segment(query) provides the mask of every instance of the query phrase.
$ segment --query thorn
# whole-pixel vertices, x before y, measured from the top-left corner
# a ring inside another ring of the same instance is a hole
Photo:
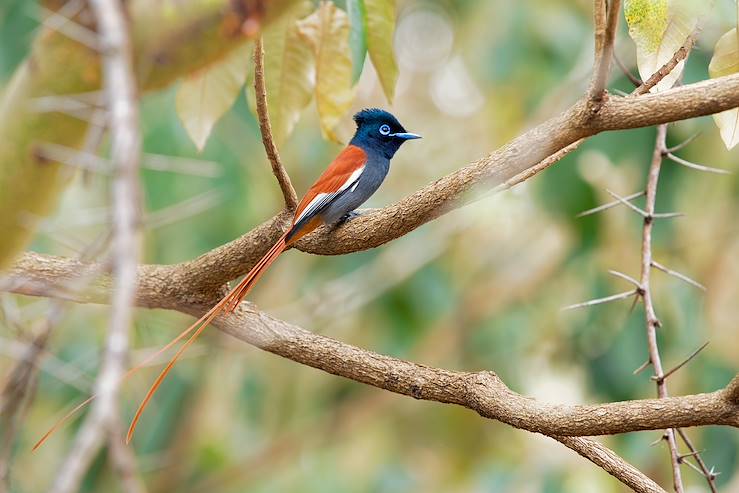
[[[608,270],[608,273],[615,276],[625,280],[633,284],[637,289],[637,291],[642,290],[640,283],[635,279],[632,277],[618,271],[612,270]]]
[[[658,445],[660,442],[668,440],[668,436],[666,432],[665,432],[656,440],[651,443],[650,444],[651,447]]]
[[[680,457],[678,457],[678,463],[687,465],[700,474],[701,476],[706,477],[705,473],[697,466],[693,464],[693,463],[686,459],[680,459]]]
[[[566,306],[560,309],[563,310],[561,311],[591,306],[610,302],[628,298],[629,297],[637,294],[637,290],[631,290],[629,291],[620,293],[606,297],[602,298],[595,299],[584,302]]]
[[[707,288],[705,286],[690,278],[676,271],[672,270],[657,262],[652,259],[652,266],[689,284],[706,292]]]
[[[695,456],[705,452],[705,448],[704,450],[698,451],[699,450],[688,452],[690,453],[683,454],[678,456],[678,460],[679,462],[686,458],[693,456]]]
[[[603,211],[607,210],[621,204],[622,201],[616,200],[605,204],[579,213],[576,217],[582,217],[593,214]],[[625,200],[630,201],[637,198],[644,196],[646,192],[642,191],[624,197]]]
[[[683,217],[687,214],[679,212],[671,212],[669,213],[655,213],[650,215],[649,217],[656,219],[667,219],[672,218]]]
[[[639,214],[646,219],[650,216],[645,212],[645,211],[634,205],[625,198],[615,193],[608,189],[606,189],[606,192],[616,199],[618,202],[623,204]]]
[[[694,134],[681,143],[674,146],[666,149],[666,153],[662,155],[676,152],[682,149],[688,145],[692,142],[703,133],[699,131]]]
[[[667,372],[663,375],[661,379],[657,380],[660,384],[661,383],[670,376],[689,362],[703,350],[708,345],[710,341],[707,341],[697,349],[690,354],[687,358]]]
[[[694,163],[681,158],[675,155],[670,152],[667,152],[666,157],[674,162],[695,170],[712,173],[719,174],[731,174],[730,171],[718,168],[710,167]]]
[[[646,369],[651,363],[651,359],[647,359],[645,362],[633,371],[633,375],[636,375],[640,373]]]

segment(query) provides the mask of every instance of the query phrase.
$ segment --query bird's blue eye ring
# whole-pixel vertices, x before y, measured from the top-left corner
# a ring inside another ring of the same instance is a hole
[[[386,124],[384,124],[380,126],[379,130],[380,134],[386,136],[390,134],[390,127]]]

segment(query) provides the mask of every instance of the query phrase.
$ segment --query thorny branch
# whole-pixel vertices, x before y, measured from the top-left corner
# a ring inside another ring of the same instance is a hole
[[[661,327],[661,323],[655,312],[650,285],[652,262],[652,230],[657,188],[662,160],[666,147],[667,126],[663,124],[658,126],[655,146],[649,171],[646,189],[645,217],[643,223],[641,261],[641,296],[644,303],[649,361],[653,367],[657,381],[657,390],[659,398],[667,398],[668,394],[657,341],[657,329]],[[683,493],[684,489],[681,476],[678,448],[674,428],[668,428],[664,434],[669,446],[672,464],[674,489],[678,493]]]

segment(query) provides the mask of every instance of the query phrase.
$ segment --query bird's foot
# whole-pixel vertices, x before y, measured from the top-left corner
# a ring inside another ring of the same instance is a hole
[[[335,228],[339,227],[352,220],[362,215],[362,213],[356,210],[349,212],[343,216],[334,224],[334,228]]]

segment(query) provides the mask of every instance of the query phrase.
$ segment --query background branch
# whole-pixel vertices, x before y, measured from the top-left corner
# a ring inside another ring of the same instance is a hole
[[[129,329],[133,320],[132,308],[136,292],[136,282],[139,251],[138,230],[141,224],[140,215],[138,172],[141,152],[137,92],[133,69],[133,55],[123,4],[118,0],[92,0],[90,4],[96,17],[102,51],[105,91],[108,104],[112,139],[111,156],[115,174],[112,186],[113,206],[113,276],[111,318],[101,371],[95,386],[96,399],[59,471],[52,487],[54,493],[72,493],[78,490],[84,475],[101,446],[119,421],[117,397],[123,375],[125,371],[129,344]],[[127,479],[123,484],[134,484]]]
[[[621,9],[621,0],[594,0],[595,42],[595,59],[589,97],[593,102],[601,102],[604,96],[613,56],[614,41]]]

